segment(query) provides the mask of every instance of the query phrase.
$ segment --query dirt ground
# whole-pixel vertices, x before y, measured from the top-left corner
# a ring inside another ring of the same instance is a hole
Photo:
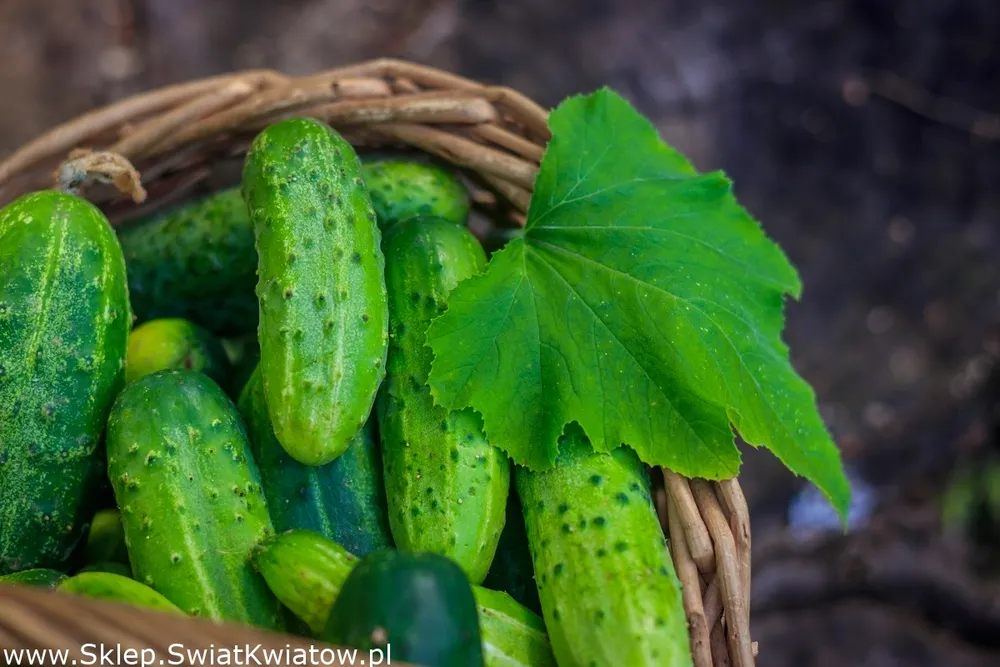
[[[761,647],[760,665],[980,666],[1000,664],[1000,599],[994,586],[968,567],[968,545],[943,543],[935,518],[935,498],[953,465],[997,449],[997,382],[990,382],[1000,343],[1000,110],[1000,4],[993,0],[864,1],[720,0],[505,0],[213,0],[4,0],[0,6],[0,151],[7,152],[59,121],[135,91],[233,69],[267,66],[298,74],[378,56],[400,56],[517,88],[547,105],[606,84],[626,95],[702,169],[724,168],[733,179],[742,200],[799,267],[806,287],[802,301],[789,307],[786,335],[797,368],[815,387],[822,410],[853,471],[873,488],[879,506],[870,526],[812,551],[792,539],[784,524],[788,503],[801,486],[766,453],[748,452],[742,478],[754,512],[755,552],[754,634]],[[902,563],[912,565],[908,577],[892,578]]]

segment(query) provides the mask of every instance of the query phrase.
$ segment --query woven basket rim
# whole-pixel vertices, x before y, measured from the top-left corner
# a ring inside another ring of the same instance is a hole
[[[198,187],[210,185],[216,165],[241,158],[254,134],[273,121],[305,115],[327,121],[358,148],[410,147],[448,162],[473,178],[473,201],[501,212],[512,225],[523,225],[538,168],[549,137],[546,109],[512,88],[486,85],[434,68],[396,59],[379,59],[299,77],[270,70],[252,70],[195,80],[136,95],[82,115],[56,127],[19,148],[0,162],[0,206],[29,191],[51,187],[74,188],[106,211],[114,224],[186,198]],[[752,667],[757,649],[750,636],[750,516],[738,479],[720,481],[690,480],[662,468],[663,487],[654,499],[683,592],[695,667]],[[36,598],[17,593],[17,604],[30,607],[40,623],[57,622]],[[5,608],[13,598],[9,591],[0,590],[0,639],[11,631]],[[110,619],[119,632],[128,627],[123,611],[115,610],[94,618]],[[43,632],[32,645],[38,648],[56,648]],[[107,624],[93,628],[111,632]]]

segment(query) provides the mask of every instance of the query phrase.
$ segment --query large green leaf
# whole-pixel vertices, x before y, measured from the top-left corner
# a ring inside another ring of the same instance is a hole
[[[740,462],[732,428],[751,444],[768,446],[789,468],[815,482],[843,515],[850,495],[838,453],[818,413],[812,388],[795,373],[781,338],[784,296],[799,296],[801,285],[793,266],[734,198],[730,182],[722,173],[698,174],[684,157],[664,143],[650,123],[614,92],[604,90],[566,101],[549,116],[553,137],[542,162],[524,234],[494,255],[486,272],[460,284],[450,295],[447,311],[432,323],[427,338],[436,356],[429,379],[436,401],[450,409],[470,407],[481,413],[488,437],[518,464],[542,470],[555,462],[558,438],[567,422],[580,422],[598,452],[627,443],[649,464],[663,465],[690,477],[725,478],[737,474]]]

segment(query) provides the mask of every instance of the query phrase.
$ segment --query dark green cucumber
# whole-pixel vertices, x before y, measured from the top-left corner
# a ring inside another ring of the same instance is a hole
[[[125,389],[115,403],[108,425],[108,470],[124,520],[126,542],[135,578],[156,590],[187,613],[212,619],[237,621],[264,627],[277,627],[280,606],[248,561],[252,546],[274,532],[241,417],[230,400],[210,378],[194,371],[169,370],[147,375]]]
[[[486,667],[555,667],[555,661],[542,619],[505,593],[481,587],[473,586],[473,592],[478,606],[482,640]]]
[[[130,565],[121,562],[111,561],[100,561],[86,565],[79,569],[78,573],[89,572],[111,573],[129,578],[134,578]]]
[[[296,616],[308,625],[314,633],[320,633],[325,626],[331,608],[349,574],[359,562],[357,557],[338,544],[314,532],[300,529],[283,532],[264,540],[252,552],[252,564],[261,574],[276,597]]]
[[[128,563],[128,552],[125,544],[124,527],[119,510],[109,508],[98,511],[94,516],[91,522],[84,554],[85,561],[89,564],[108,562]]]
[[[60,592],[131,605],[137,607],[146,608],[177,615],[184,615],[184,612],[162,595],[148,586],[129,578],[108,572],[84,572],[65,579],[56,588]]]
[[[483,583],[486,588],[506,592],[515,600],[537,614],[541,614],[541,609],[531,556],[524,524],[522,507],[515,489],[510,490],[506,510],[506,520],[491,567]]]
[[[317,633],[323,629],[333,605],[347,577],[359,561],[356,557],[341,546],[311,531],[293,530],[269,538],[256,548],[251,559],[279,600],[293,613]],[[483,648],[487,667],[513,667],[520,664],[541,667],[555,664],[541,618],[505,594],[473,586],[480,620]]]
[[[0,211],[0,574],[40,567],[63,569],[84,535],[99,498],[103,475],[103,453],[99,443],[111,405],[122,384],[124,362],[131,319],[122,251],[105,216],[89,202],[68,194],[50,191],[23,196]]]
[[[559,667],[591,666],[684,667],[691,666],[689,639],[680,588],[650,494],[649,479],[641,462],[632,450],[621,447],[609,453],[594,453],[581,429],[573,422],[561,439],[555,468],[537,473],[518,467],[515,476],[520,497],[546,626]]]
[[[0,586],[5,585],[20,585],[45,588],[54,588],[62,581],[67,578],[66,574],[56,570],[45,568],[35,568],[0,576]]]
[[[439,554],[402,552],[388,549],[369,554],[355,567],[347,578],[331,610],[321,638],[325,641],[369,651],[376,649],[391,653],[386,659],[402,660],[428,667],[483,667],[484,661],[476,603],[470,584],[461,568],[453,561]]]
[[[444,309],[447,295],[459,281],[483,269],[486,259],[474,236],[466,229],[438,219],[411,219],[396,225],[386,234],[386,276],[390,305],[390,344],[387,379],[381,391],[377,408],[381,437],[390,525],[395,542],[403,550],[440,552],[462,565],[473,584],[481,583],[490,567],[505,520],[505,505],[509,488],[510,470],[507,457],[484,438],[479,417],[469,409],[450,413],[434,403],[427,381],[433,355],[424,338],[430,321]]]
[[[217,335],[236,335],[255,330],[258,322],[258,305],[255,292],[257,262],[252,225],[238,187],[231,188],[170,209],[127,225],[118,232],[128,267],[128,278],[132,304],[139,322],[163,318],[183,318],[195,322]]]
[[[465,225],[469,214],[470,204],[467,189],[453,173],[437,165],[413,160],[391,159],[367,162],[363,165],[363,177],[369,190],[379,225],[384,232],[399,222],[420,215],[436,216],[458,225]]]
[[[261,367],[264,390],[276,437],[292,458],[306,465],[324,465],[344,453],[367,420],[385,373],[388,319],[381,238],[367,190],[360,176],[361,166],[353,147],[329,126],[311,119],[292,119],[272,125],[257,136],[247,156],[243,172],[243,191],[254,226],[259,260],[259,282]]]
[[[190,321],[179,318],[166,318],[148,321],[134,328],[130,336],[126,364],[126,383],[130,384],[141,377],[157,371],[169,369],[187,369],[201,372],[215,380],[221,387],[228,388],[232,370],[228,357],[219,339],[208,331]]]
[[[319,466],[306,466],[291,458],[274,436],[258,368],[251,377],[239,401],[239,407],[249,431],[254,458],[261,476],[263,488],[275,529],[280,532],[295,528],[312,530],[343,546],[352,553],[361,556],[392,544],[388,521],[380,455],[375,437],[373,419],[355,435],[347,451],[332,462]]]

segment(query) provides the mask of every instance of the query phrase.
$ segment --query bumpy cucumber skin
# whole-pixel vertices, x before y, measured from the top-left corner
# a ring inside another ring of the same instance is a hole
[[[515,489],[511,488],[505,513],[508,518],[503,529],[492,564],[483,584],[487,588],[505,592],[518,602],[537,614],[541,614],[541,609],[531,556],[524,524],[522,507]]]
[[[258,306],[255,292],[257,260],[252,226],[239,188],[229,188],[127,225],[118,232],[128,267],[128,278],[132,304],[139,322],[163,318],[183,318],[195,322],[217,335],[236,335],[255,330],[258,322]]]
[[[470,205],[468,193],[463,184],[449,171],[437,165],[416,161],[393,159],[366,162],[363,166],[363,177],[369,190],[380,228],[385,232],[394,225],[415,216],[435,216],[457,225],[465,225],[469,214]]]
[[[556,667],[555,661],[542,618],[521,605],[506,593],[475,586],[473,591],[478,607],[485,662],[486,667]]]
[[[382,475],[382,465],[374,430],[373,419],[355,435],[347,451],[332,462],[321,466],[306,466],[291,458],[273,435],[259,369],[253,373],[240,398],[239,407],[249,431],[253,455],[259,471],[275,530],[281,532],[296,528],[314,531],[330,539],[360,557],[380,548],[392,546]]]
[[[129,337],[125,376],[127,385],[142,377],[157,371],[169,369],[186,369],[201,372],[211,378],[224,388],[228,388],[232,370],[229,360],[219,339],[202,327],[182,318],[166,318],[148,321],[134,328]]]
[[[162,595],[148,586],[129,578],[112,573],[91,571],[77,574],[64,580],[55,587],[61,592],[102,600],[127,604],[137,607],[146,608],[177,615],[184,615],[184,612]]]
[[[128,553],[125,543],[123,522],[119,510],[110,508],[98,511],[94,516],[91,522],[84,554],[85,561],[89,564],[108,562],[128,563]]]
[[[307,624],[314,633],[319,633],[325,626],[331,608],[344,582],[359,561],[357,557],[338,544],[313,531],[297,529],[277,534],[263,541],[252,552],[252,564],[261,574],[276,597],[296,616]]]
[[[331,609],[348,575],[360,561],[341,546],[314,532],[303,530],[291,530],[266,539],[253,552],[252,561],[279,600],[294,614],[311,628],[315,637],[324,628]],[[503,593],[473,586],[479,616],[486,667],[511,667],[518,666],[545,667],[555,664],[541,618]]]
[[[274,533],[242,420],[232,402],[212,380],[199,373],[183,370],[167,370],[148,375],[126,388],[116,401],[108,425],[108,470],[124,521],[126,541],[135,578],[156,590],[187,613],[216,620],[230,620],[268,628],[279,626],[279,604],[249,562],[250,550],[257,542]]]
[[[684,609],[665,540],[651,500],[648,477],[634,451],[621,447],[610,453],[594,453],[582,431],[573,423],[560,441],[560,453],[554,468],[538,473],[518,467],[514,476],[521,499],[545,623],[559,667],[616,667],[620,665],[660,667],[689,667],[692,661]]]
[[[470,585],[461,568],[452,560],[437,554],[382,550],[371,554],[361,561],[348,576],[331,610],[321,638],[325,641],[366,650],[374,648],[392,652],[392,657],[428,667],[483,667],[483,652],[476,603]]]
[[[35,568],[0,576],[0,586],[5,585],[19,585],[46,588],[54,588],[62,581],[67,578],[66,574],[60,571],[46,568]]]
[[[324,465],[342,454],[366,423],[385,372],[388,315],[381,238],[357,156],[350,144],[330,127],[313,119],[293,119],[273,124],[257,136],[246,158],[243,173],[243,192],[254,227],[259,261],[258,297],[260,304],[259,336],[264,390],[276,437],[292,458],[306,465]]]
[[[83,537],[95,508],[103,478],[103,452],[99,444],[109,410],[121,386],[131,316],[122,250],[107,220],[99,210],[84,199],[52,190],[23,196],[0,211],[0,574],[40,567],[63,569]]]
[[[462,280],[485,267],[484,253],[469,230],[438,219],[412,219],[395,225],[386,235],[387,281],[390,305],[390,346],[387,377],[377,404],[391,532],[398,547],[409,551],[429,551],[448,556],[461,565],[474,585],[483,582],[492,561],[505,520],[505,508],[511,473],[507,457],[484,438],[479,417],[470,410],[450,412],[434,404],[427,382],[433,354],[425,344],[428,323],[444,309],[447,294]]]

